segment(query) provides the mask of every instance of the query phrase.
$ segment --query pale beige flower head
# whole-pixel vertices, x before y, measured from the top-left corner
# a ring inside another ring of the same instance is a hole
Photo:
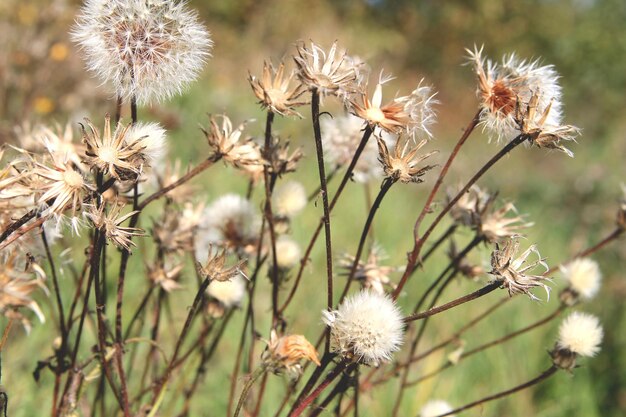
[[[370,290],[378,294],[382,295],[386,294],[386,289],[393,290],[397,287],[390,279],[391,273],[396,272],[398,268],[381,264],[387,257],[382,248],[378,245],[372,245],[366,260],[360,260],[356,267],[353,279],[357,280],[361,285],[362,289]],[[339,260],[339,265],[342,270],[342,275],[349,275],[354,264],[354,256],[346,254]]]
[[[502,248],[496,244],[496,250],[492,251],[491,262],[492,269],[489,273],[494,276],[494,281],[501,283],[502,288],[506,288],[511,296],[518,294],[525,294],[535,301],[539,299],[530,291],[534,288],[539,287],[545,289],[548,299],[550,292],[550,287],[544,283],[551,280],[544,275],[533,275],[528,273],[538,266],[543,266],[547,272],[549,269],[544,260],[540,255],[535,245],[532,245],[520,255],[516,257],[519,247],[519,240],[515,239],[510,239],[505,242]],[[533,253],[537,256],[537,260],[533,262],[527,262],[528,257]]]
[[[392,152],[390,152],[384,140],[377,136],[377,141],[379,149],[379,159],[388,178],[405,183],[413,182],[417,183],[424,182],[421,178],[424,174],[434,167],[433,165],[420,166],[421,162],[438,152],[432,151],[418,156],[418,152],[427,142],[426,138],[417,144],[415,144],[404,136],[399,136],[396,141]]]
[[[240,273],[231,276],[228,280],[224,281],[213,280],[208,286],[206,292],[209,298],[207,305],[207,311],[210,316],[218,318],[221,317],[229,310],[240,306],[246,294],[246,281]]]
[[[393,353],[399,349],[403,341],[404,325],[402,316],[398,308],[390,297],[367,290],[363,290],[356,294],[348,297],[339,305],[337,310],[323,312],[323,322],[330,327],[331,349],[346,359],[372,366],[377,366],[381,363],[391,361]]]
[[[181,254],[193,250],[194,244],[194,237],[204,217],[204,204],[194,204],[188,201],[181,209],[170,205],[165,209],[161,218],[155,222],[152,231],[153,238],[160,250],[166,253],[177,252]]]
[[[180,281],[181,273],[184,267],[184,264],[177,264],[173,265],[146,265],[148,273],[148,277],[153,285],[160,288],[164,291],[168,293],[182,288],[179,282]]]
[[[302,371],[301,361],[304,359],[312,362],[319,366],[321,365],[315,347],[302,335],[293,334],[289,335],[278,336],[275,330],[272,330],[266,351],[263,354],[263,360],[270,371],[277,374],[284,372],[294,377],[298,376]]]
[[[502,241],[506,239],[516,238],[522,236],[520,232],[524,229],[531,227],[533,223],[524,221],[524,216],[517,215],[517,211],[513,203],[509,202],[504,203],[499,209],[492,209],[496,195],[493,196],[482,209],[479,215],[479,220],[478,233],[487,241],[493,243]],[[515,214],[512,216],[508,215],[511,213]]]
[[[309,89],[318,91],[322,96],[335,95],[341,98],[344,98],[358,89],[357,81],[359,72],[358,65],[355,65],[354,61],[347,56],[346,52],[338,49],[337,42],[334,42],[331,47],[327,52],[318,45],[312,42],[309,48],[304,42],[297,45],[297,55],[293,56],[297,67],[297,75],[304,86]]]
[[[583,356],[590,357],[594,356],[599,352],[604,333],[598,319],[594,315],[578,312],[572,312],[562,323],[559,329],[559,338],[554,348],[550,353],[556,367],[570,371],[576,366],[576,360],[577,356]]]
[[[276,253],[277,265],[280,270],[287,271],[291,269],[299,263],[301,258],[301,248],[297,242],[288,236],[280,236],[276,241]]]
[[[307,204],[307,196],[305,188],[300,182],[294,181],[288,181],[278,185],[272,195],[272,208],[275,214],[279,216],[291,218],[301,212]]]
[[[301,83],[293,84],[295,72],[291,71],[289,75],[285,75],[285,65],[281,62],[277,69],[270,63],[264,62],[263,73],[261,79],[249,74],[248,79],[255,95],[259,100],[260,104],[269,111],[285,116],[294,116],[303,117],[294,109],[297,107],[308,103],[308,101],[300,97],[307,91]]]
[[[131,239],[135,236],[144,236],[144,230],[134,227],[122,226],[123,223],[139,212],[137,211],[131,211],[125,214],[121,214],[124,206],[115,202],[106,209],[106,204],[104,203],[96,207],[94,206],[86,215],[93,223],[95,227],[105,234],[106,238],[116,246],[121,249],[130,251],[131,246],[137,246]]]
[[[569,285],[566,291],[566,295],[560,298],[568,304],[573,304],[579,299],[590,300],[599,292],[602,276],[598,263],[589,258],[577,258],[572,261],[560,267],[561,272]]]

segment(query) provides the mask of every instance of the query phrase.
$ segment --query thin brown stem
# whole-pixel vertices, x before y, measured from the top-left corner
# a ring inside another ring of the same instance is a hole
[[[288,415],[288,417],[296,417],[300,416],[303,412],[328,386],[338,376],[346,369],[347,365],[347,361],[341,361],[334,369],[330,371],[324,380],[305,398],[300,402],[296,402],[294,406]]]

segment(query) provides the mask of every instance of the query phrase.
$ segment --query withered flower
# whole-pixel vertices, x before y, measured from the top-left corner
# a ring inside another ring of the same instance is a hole
[[[428,142],[425,139],[415,145],[411,145],[409,140],[402,136],[399,136],[395,144],[392,155],[389,151],[386,143],[379,136],[377,139],[379,150],[379,161],[382,163],[385,174],[390,178],[401,181],[403,183],[415,182],[417,183],[422,182],[421,176],[434,167],[434,165],[429,165],[422,167],[418,167],[419,163],[436,153],[436,151],[432,151],[423,155],[417,155],[417,152]]]
[[[270,111],[285,116],[295,116],[302,117],[294,108],[308,103],[308,101],[300,98],[306,91],[302,84],[291,85],[295,75],[293,71],[287,76],[285,76],[285,64],[281,62],[277,70],[271,63],[264,62],[263,73],[261,80],[250,74],[248,74],[248,80],[256,97],[260,100],[259,104]]]
[[[240,267],[245,264],[245,260],[239,261],[234,265],[230,267],[225,267],[227,255],[226,249],[214,251],[212,246],[209,246],[209,251],[208,258],[204,265],[199,262],[196,263],[196,268],[199,275],[205,279],[208,278],[212,281],[216,281],[220,282],[229,281],[238,276],[245,276]]]
[[[147,265],[148,277],[153,284],[161,288],[168,293],[181,288],[179,281],[181,273],[184,267],[183,263],[172,266],[166,266],[158,265],[154,266]]]
[[[133,236],[145,236],[144,231],[140,228],[120,226],[120,225],[139,211],[132,211],[124,215],[120,215],[124,206],[113,202],[107,212],[105,203],[91,209],[86,215],[93,222],[94,226],[104,232],[107,239],[119,248],[130,251],[130,246],[137,246],[131,240]]]
[[[181,210],[171,206],[166,208],[160,220],[155,222],[152,231],[152,235],[159,248],[166,253],[177,252],[187,252],[193,250],[194,236],[203,218],[204,204],[194,204],[187,202]]]
[[[507,289],[510,296],[522,293],[527,295],[534,300],[539,299],[529,291],[536,287],[542,287],[546,292],[549,299],[550,287],[543,282],[551,280],[544,275],[529,275],[526,273],[541,264],[548,272],[549,268],[541,257],[535,245],[532,245],[518,257],[514,259],[519,249],[519,241],[514,239],[506,241],[502,249],[496,243],[496,250],[492,251],[491,262],[492,270],[488,273],[493,275],[496,282],[500,282],[502,287]],[[527,258],[531,253],[535,253],[538,258],[536,261],[526,264]]]
[[[263,360],[269,371],[279,374],[285,371],[292,376],[297,376],[302,372],[302,367],[300,363],[302,359],[308,360],[319,366],[321,365],[315,348],[303,335],[285,335],[278,337],[276,331],[272,329],[267,349],[263,354]]]
[[[266,163],[269,173],[273,174],[277,176],[281,176],[287,173],[295,172],[298,166],[299,161],[304,155],[301,148],[295,148],[292,152],[289,148],[291,144],[287,141],[273,140],[271,144],[267,155],[265,155]],[[259,167],[262,173],[264,168],[260,165],[249,167]]]
[[[397,287],[390,279],[390,274],[398,270],[394,267],[382,265],[380,262],[386,258],[384,251],[377,245],[373,245],[370,251],[366,261],[359,261],[355,270],[354,279],[361,283],[361,289],[368,289],[378,294],[385,295],[385,286],[393,290]],[[354,256],[346,254],[339,262],[339,265],[342,270],[342,275],[349,275],[354,262]]]

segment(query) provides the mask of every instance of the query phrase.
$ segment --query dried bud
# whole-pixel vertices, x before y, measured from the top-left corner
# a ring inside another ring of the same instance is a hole
[[[278,374],[284,371],[291,375],[296,376],[300,373],[302,369],[300,363],[302,359],[308,360],[313,362],[320,367],[320,362],[315,347],[302,335],[286,335],[278,337],[275,331],[272,330],[267,350],[264,353],[264,360],[270,371]]]

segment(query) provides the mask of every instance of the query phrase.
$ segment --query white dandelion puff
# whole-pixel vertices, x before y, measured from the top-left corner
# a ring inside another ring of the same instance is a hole
[[[602,276],[599,266],[596,262],[589,258],[578,258],[565,265],[560,267],[561,272],[569,284],[569,287],[579,295],[583,299],[588,300],[592,298],[596,295],[600,288]]]
[[[567,350],[581,356],[593,357],[600,351],[600,344],[603,338],[603,330],[597,317],[589,314],[578,312],[573,312],[563,321],[559,329],[559,336],[557,344],[557,349],[562,349]]]

